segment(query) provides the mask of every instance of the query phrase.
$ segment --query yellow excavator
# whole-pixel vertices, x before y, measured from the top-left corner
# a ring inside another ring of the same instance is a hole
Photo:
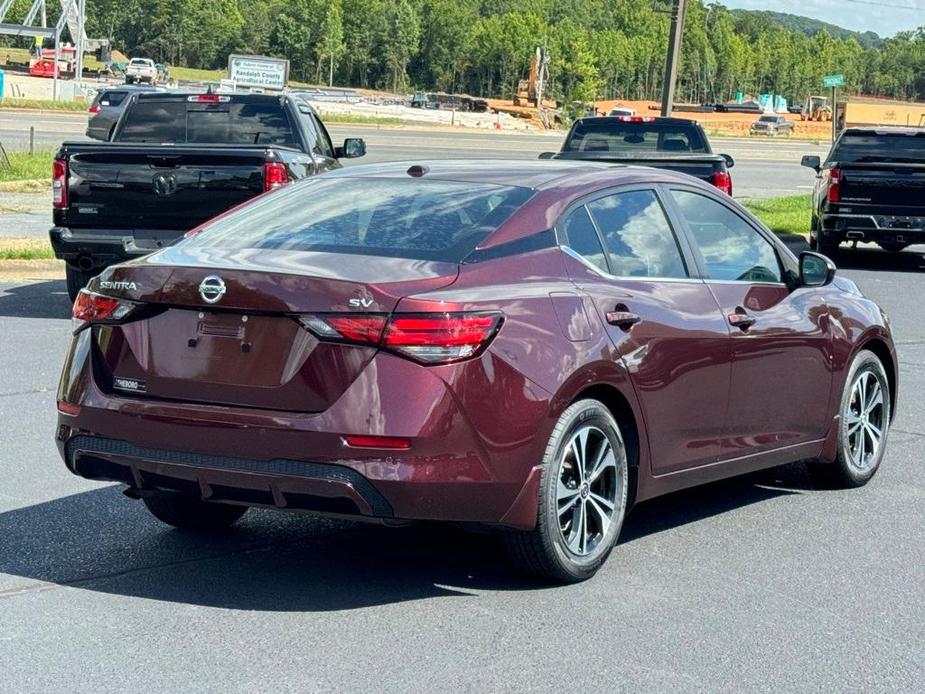
[[[814,95],[808,96],[801,115],[801,120],[806,121],[828,122],[832,120],[832,108],[829,102],[829,97]]]

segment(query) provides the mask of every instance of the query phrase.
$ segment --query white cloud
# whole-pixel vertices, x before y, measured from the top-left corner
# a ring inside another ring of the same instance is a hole
[[[766,0],[719,0],[720,3],[732,8],[740,8],[756,10],[770,10],[819,19],[855,31],[873,31],[883,36],[889,36],[901,31],[925,26],[925,0],[869,0],[872,4],[839,0],[777,0],[773,3]]]

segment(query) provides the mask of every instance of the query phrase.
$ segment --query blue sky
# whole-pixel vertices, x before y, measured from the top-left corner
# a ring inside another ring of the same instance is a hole
[[[890,36],[900,31],[925,26],[925,0],[866,0],[855,2],[848,0],[719,0],[720,4],[730,7],[763,10],[773,10],[820,19],[846,28],[861,31],[871,30],[883,36]]]

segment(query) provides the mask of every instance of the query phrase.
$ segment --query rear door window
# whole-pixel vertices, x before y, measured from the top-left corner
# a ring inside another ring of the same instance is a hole
[[[607,248],[612,274],[623,277],[675,278],[687,278],[688,274],[678,242],[658,199],[653,190],[639,190],[613,194],[590,202],[587,206]]]
[[[753,227],[732,210],[709,197],[686,191],[674,190],[672,193],[686,222],[691,230],[695,245],[703,259],[708,279],[760,283],[782,283],[783,279],[780,263],[773,245]]]
[[[609,269],[605,255],[599,236],[586,208],[582,206],[569,213],[565,220],[563,227],[569,247],[588,261],[604,272],[609,274]]]
[[[101,106],[108,107],[116,107],[120,106],[127,96],[127,92],[123,91],[107,91],[102,94],[99,100]]]
[[[194,247],[219,248],[223,250],[251,249],[326,252],[454,262],[460,262],[528,200],[534,192],[529,188],[450,181],[403,178],[357,178],[337,176],[323,176],[292,185],[208,226],[203,232],[184,241]]]

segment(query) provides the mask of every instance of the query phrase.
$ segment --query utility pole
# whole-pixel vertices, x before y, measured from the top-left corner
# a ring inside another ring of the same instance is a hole
[[[672,113],[679,61],[680,57],[686,7],[686,0],[673,0],[668,50],[662,96],[661,117],[669,117]]]

